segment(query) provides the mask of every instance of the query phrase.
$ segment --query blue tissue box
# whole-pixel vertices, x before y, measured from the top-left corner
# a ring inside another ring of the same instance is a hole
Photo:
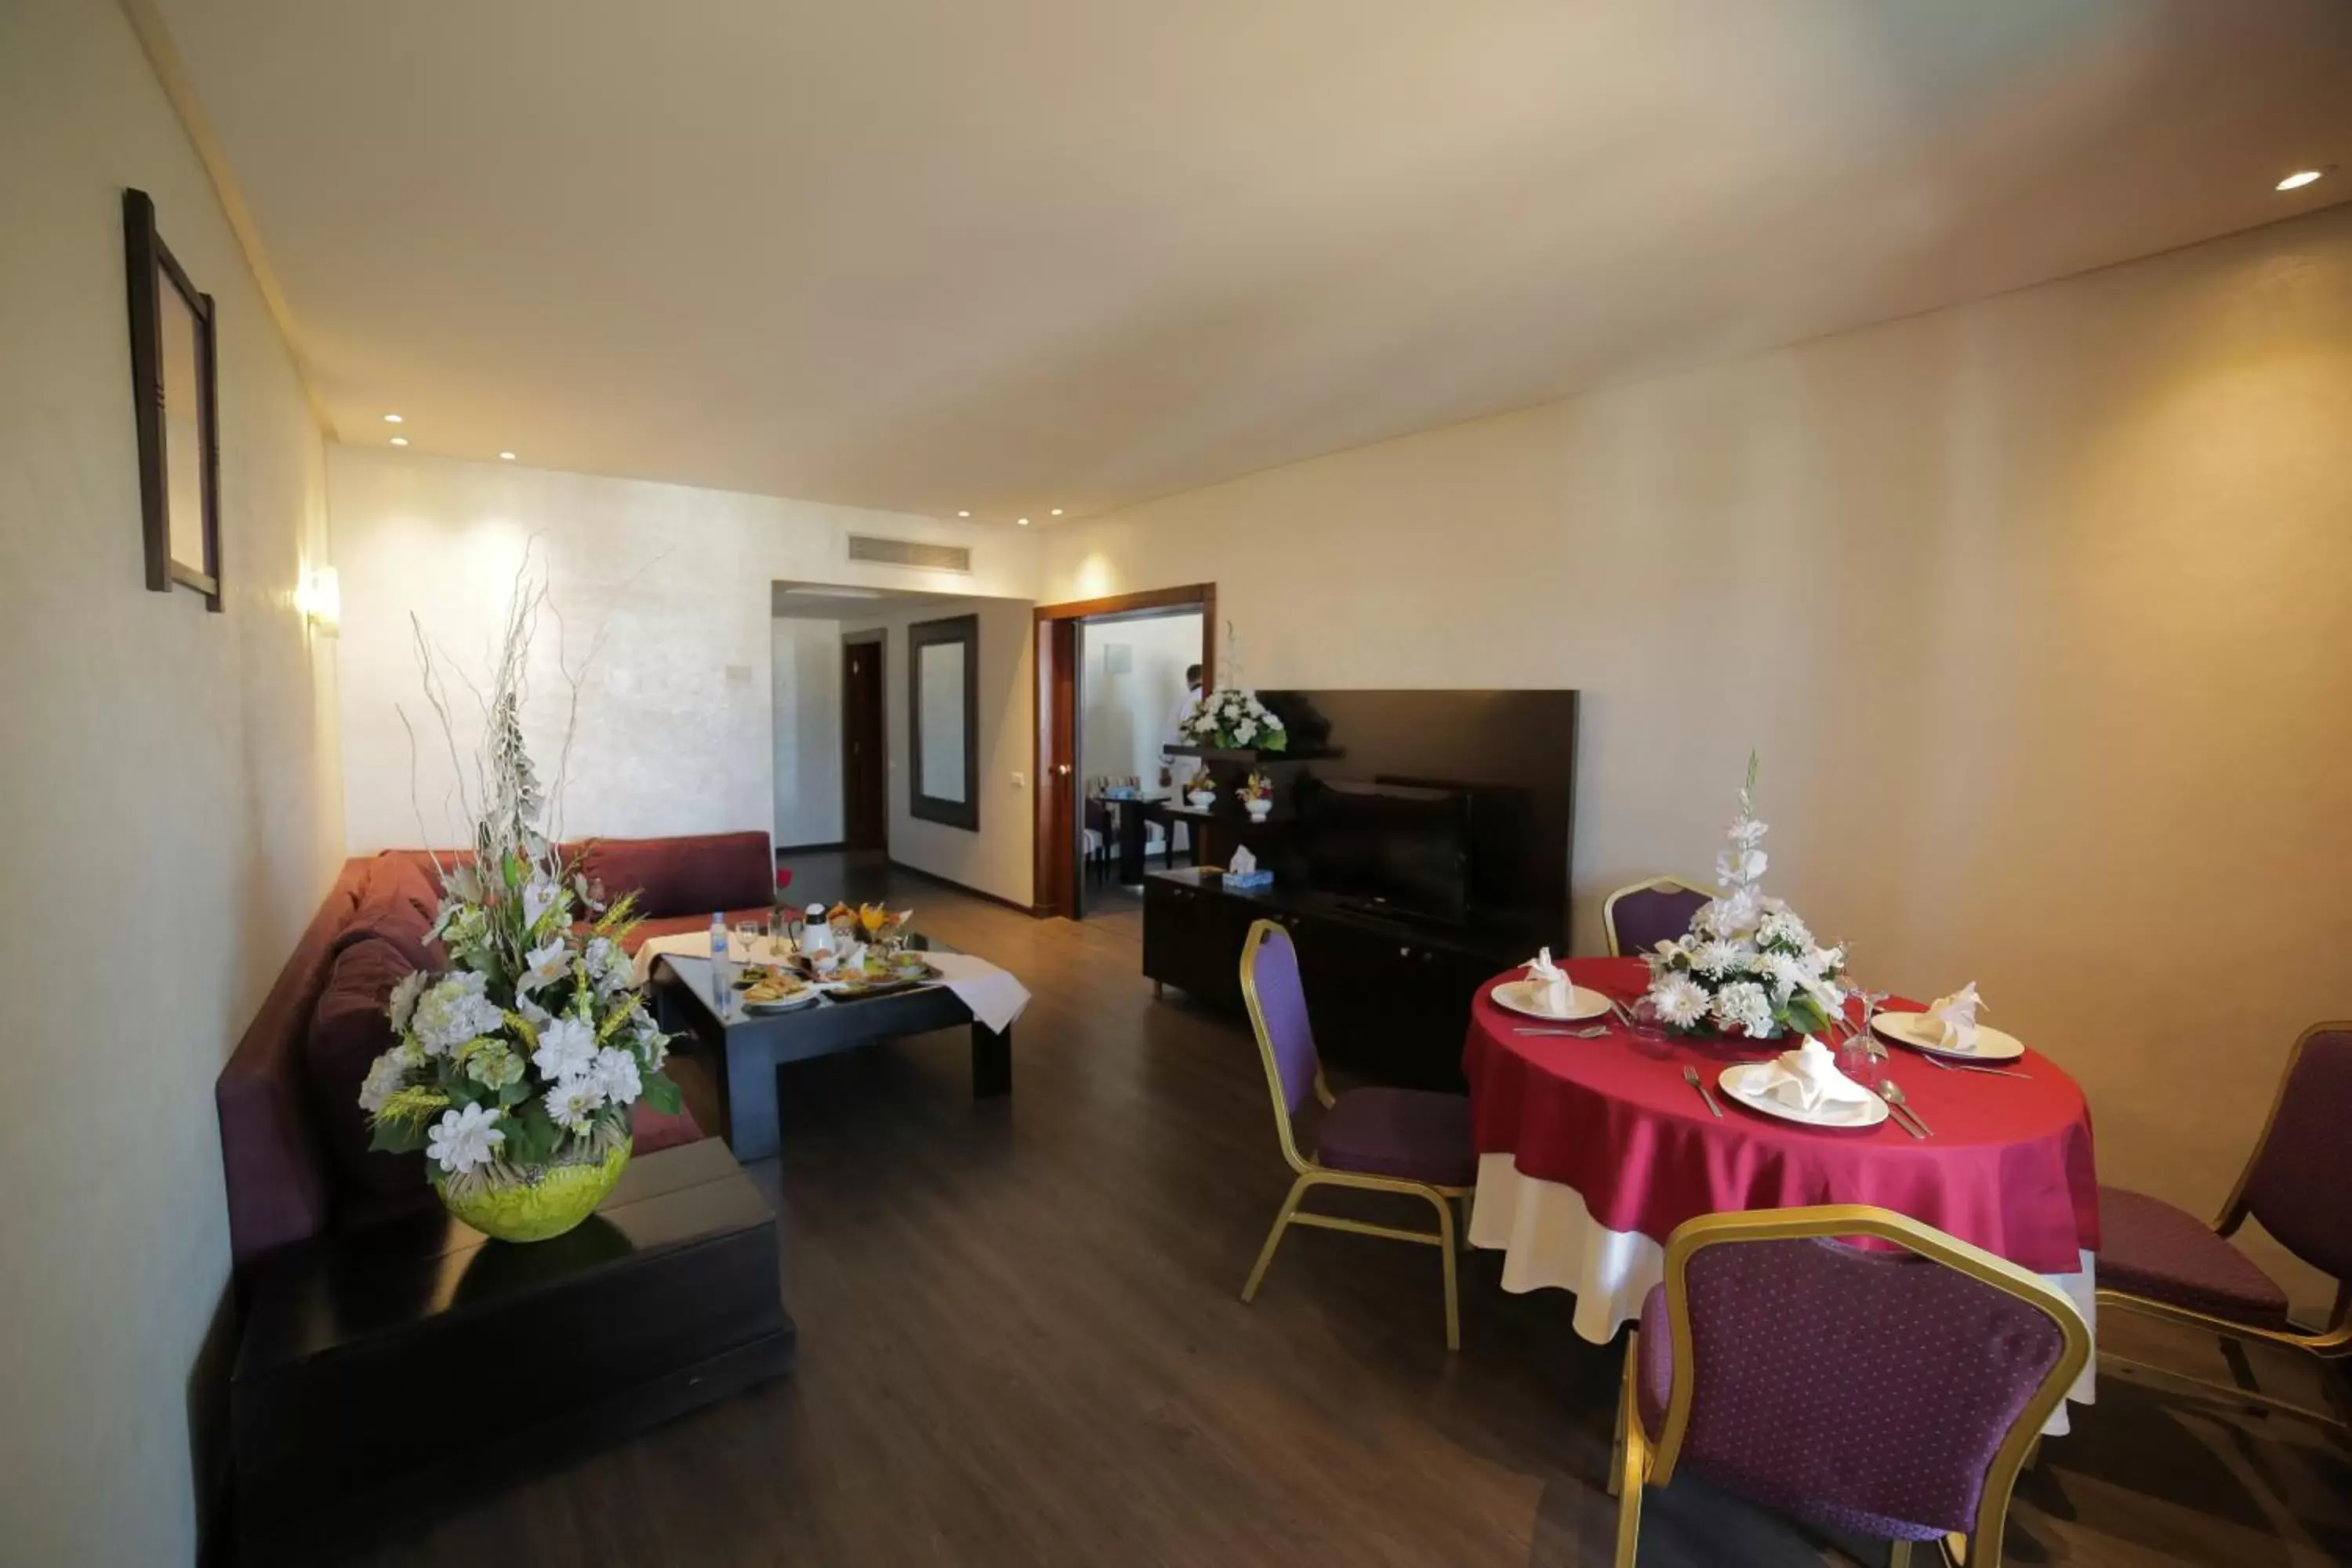
[[[1262,867],[1245,875],[1226,872],[1223,879],[1224,887],[1233,889],[1245,889],[1273,885],[1274,874],[1270,869]]]

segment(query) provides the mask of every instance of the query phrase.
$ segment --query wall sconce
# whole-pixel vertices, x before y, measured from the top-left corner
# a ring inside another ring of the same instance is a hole
[[[329,565],[311,569],[306,572],[295,595],[295,605],[311,627],[323,635],[339,636],[341,603],[339,576],[335,567]]]

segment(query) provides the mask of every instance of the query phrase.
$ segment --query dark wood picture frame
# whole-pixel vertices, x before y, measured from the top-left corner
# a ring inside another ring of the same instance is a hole
[[[145,192],[126,187],[122,198],[128,306],[147,587],[160,593],[183,585],[203,595],[211,612],[223,611],[220,534],[219,453],[215,315],[214,298],[197,289],[157,233],[154,205]],[[174,551],[169,412],[184,405],[194,414],[195,499],[200,513],[192,531],[201,559],[183,560]],[[166,286],[192,320],[193,358],[189,386],[173,385],[163,338]]]
[[[909,763],[908,791],[910,816],[975,832],[979,829],[978,694],[979,616],[967,615],[912,624],[908,626],[908,727]],[[959,644],[962,649],[962,800],[926,795],[923,732],[923,652],[928,647]]]

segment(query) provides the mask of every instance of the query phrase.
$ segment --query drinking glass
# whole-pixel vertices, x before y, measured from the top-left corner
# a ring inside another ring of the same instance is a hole
[[[744,919],[737,921],[734,927],[734,934],[745,962],[760,963],[762,951],[763,922],[757,919]]]
[[[1648,1040],[1664,1040],[1672,1032],[1654,999],[1646,994],[1628,1005],[1631,1031],[1637,1037]]]

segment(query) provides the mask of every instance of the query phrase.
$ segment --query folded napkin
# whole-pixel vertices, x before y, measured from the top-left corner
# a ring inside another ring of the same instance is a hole
[[[1979,1029],[1977,1015],[1982,1004],[1972,981],[1954,994],[1939,998],[1924,1012],[1922,1027],[1936,1039],[1940,1048],[1963,1055],[1975,1052]]]
[[[1844,1075],[1838,1068],[1832,1051],[1815,1037],[1806,1036],[1798,1048],[1785,1052],[1752,1069],[1743,1082],[1745,1092],[1757,1097],[1769,1096],[1793,1109],[1811,1112],[1843,1104],[1866,1105],[1872,1098],[1870,1091]]]
[[[1547,946],[1539,950],[1538,957],[1526,965],[1528,976],[1536,988],[1536,994],[1544,1009],[1555,1017],[1565,1017],[1570,1010],[1573,986],[1564,972],[1554,963]]]

